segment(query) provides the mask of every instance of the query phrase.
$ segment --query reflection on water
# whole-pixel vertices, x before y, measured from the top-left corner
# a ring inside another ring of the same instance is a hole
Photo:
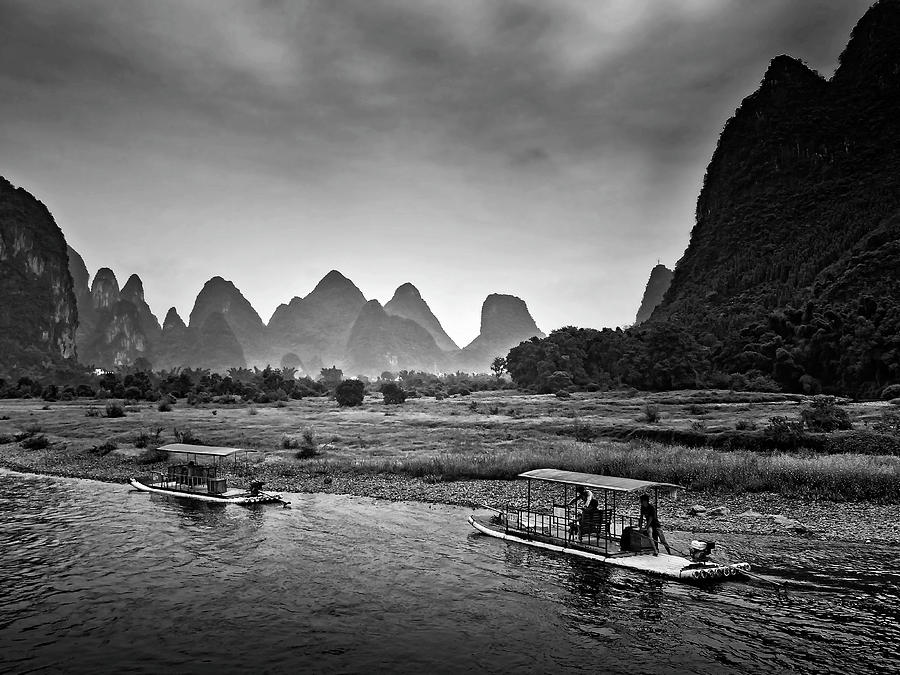
[[[465,509],[324,495],[291,495],[294,508],[221,506],[179,501],[96,482],[45,478],[0,472],[0,670],[57,672],[240,672],[295,672],[299,668],[347,672],[572,671],[721,673],[878,671],[900,666],[900,556],[895,548],[836,544],[785,537],[726,537],[730,558],[750,560],[791,589],[785,596],[758,584],[725,583],[707,588],[692,587],[486,537],[467,527]]]

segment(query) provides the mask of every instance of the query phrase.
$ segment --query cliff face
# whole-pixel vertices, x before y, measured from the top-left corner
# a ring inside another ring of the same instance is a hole
[[[0,177],[0,300],[0,368],[32,367],[46,360],[76,358],[76,343],[77,307],[64,236],[46,207],[25,190],[13,187],[8,181]]]
[[[83,363],[109,369],[133,364],[139,358],[147,359],[153,366],[154,348],[162,335],[158,320],[145,301],[142,282],[137,275],[132,275],[120,291],[115,274],[108,268],[101,268],[96,274],[91,287],[92,310],[91,317],[93,325],[91,332],[86,334],[80,359]]]
[[[526,340],[536,337],[543,338],[545,334],[539,330],[529,312],[526,303],[516,296],[500,294],[491,294],[486,299],[482,306],[480,335],[456,355],[461,369],[487,372],[493,359],[498,356],[505,357],[511,348]]]
[[[641,304],[636,316],[635,325],[639,325],[648,319],[654,310],[661,302],[665,293],[668,289],[673,275],[673,271],[658,263],[653,269],[645,289]]]
[[[347,346],[347,368],[350,373],[377,376],[384,371],[415,370],[430,372],[442,372],[445,356],[429,332],[415,321],[398,316],[390,316],[376,300],[371,300],[360,311],[351,331]]]
[[[384,310],[387,314],[412,320],[427,330],[441,350],[448,351],[455,351],[459,349],[458,345],[448,336],[428,305],[421,296],[417,288],[410,283],[406,283],[397,288],[391,300],[384,306]]]
[[[73,282],[73,290],[75,295],[78,317],[78,324],[76,332],[76,347],[79,357],[82,356],[95,331],[96,318],[90,288],[90,277],[84,261],[78,252],[68,246],[67,251],[69,263],[69,269]]]
[[[366,301],[361,291],[348,279],[334,269],[320,281],[312,292],[303,298],[295,297],[287,304],[280,305],[275,311],[268,325],[268,334],[272,352],[280,354],[294,353],[311,368],[321,363],[340,366],[344,364],[347,344],[353,326]]]
[[[263,367],[270,362],[265,335],[265,326],[257,312],[232,282],[217,276],[207,281],[197,297],[189,318],[189,327],[199,330],[211,314],[220,313],[228,324],[233,334],[241,345],[242,354],[251,365]]]
[[[804,374],[824,382],[835,381],[848,385],[852,379],[871,379],[876,383],[900,377],[889,364],[854,367],[855,375],[831,348],[831,341],[852,348],[864,338],[847,331],[847,322],[867,324],[864,352],[895,350],[900,292],[900,268],[896,261],[900,207],[900,32],[900,0],[881,0],[866,13],[854,30],[834,77],[828,82],[799,61],[783,55],[773,60],[758,91],[746,98],[725,127],[709,165],[697,206],[697,218],[688,248],[675,270],[670,289],[649,322],[670,321],[700,335],[723,369],[742,369],[755,362],[765,372],[775,359],[776,379],[787,383]],[[872,296],[874,307],[857,309],[860,293]]]

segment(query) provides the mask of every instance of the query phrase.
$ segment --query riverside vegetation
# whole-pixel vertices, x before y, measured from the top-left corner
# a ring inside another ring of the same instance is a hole
[[[575,394],[564,398],[499,390],[446,398],[418,397],[391,406],[378,394],[368,394],[360,405],[343,406],[326,396],[254,405],[229,396],[217,402],[188,404],[186,399],[172,403],[72,401],[47,403],[33,398],[0,400],[0,461],[13,468],[122,481],[166,459],[155,448],[172,441],[255,449],[250,462],[235,468],[235,478],[294,479],[340,475],[413,477],[433,484],[469,480],[508,480],[529,469],[544,466],[683,484],[692,491],[712,494],[773,493],[792,498],[900,502],[900,407],[887,401],[838,404],[829,397],[711,391],[689,391],[658,393],[618,392]]]

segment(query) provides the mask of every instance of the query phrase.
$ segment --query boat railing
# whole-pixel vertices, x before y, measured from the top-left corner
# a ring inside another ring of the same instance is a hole
[[[554,504],[550,511],[535,511],[507,506],[504,513],[506,530],[516,530],[534,535],[539,535],[559,540],[561,546],[573,543],[600,548],[607,552],[609,545],[609,541],[617,537],[613,511],[602,509],[594,512],[592,516],[585,519],[580,516],[581,510],[570,505]]]
[[[158,487],[185,492],[192,492],[215,495],[224,494],[227,490],[227,479],[216,477],[215,472],[205,472],[198,475],[177,471],[173,471],[171,466],[166,473],[151,470],[148,481]]]

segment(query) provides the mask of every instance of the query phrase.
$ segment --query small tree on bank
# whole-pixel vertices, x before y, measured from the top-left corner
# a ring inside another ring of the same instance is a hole
[[[394,382],[389,382],[381,386],[380,390],[383,395],[385,404],[403,404],[407,397],[407,392]]]
[[[365,393],[365,384],[358,380],[353,379],[341,381],[336,387],[334,396],[340,407],[349,407],[361,405],[364,399]]]

